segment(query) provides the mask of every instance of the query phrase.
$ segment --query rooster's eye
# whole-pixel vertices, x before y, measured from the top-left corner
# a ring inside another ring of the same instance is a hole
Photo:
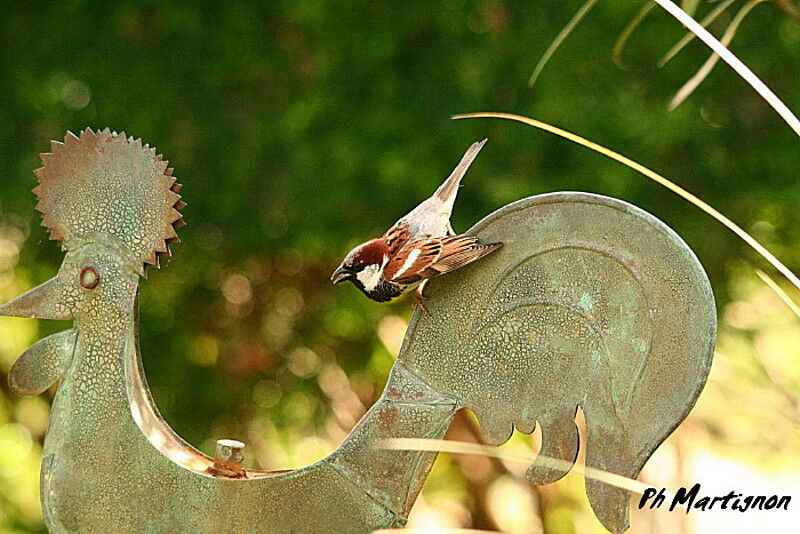
[[[80,274],[79,281],[81,286],[86,289],[94,289],[100,282],[100,275],[96,268],[92,266],[88,266],[83,268]]]

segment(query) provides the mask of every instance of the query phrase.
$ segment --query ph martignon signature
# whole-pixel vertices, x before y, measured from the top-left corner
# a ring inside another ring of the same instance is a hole
[[[700,496],[701,484],[695,483],[691,489],[681,488],[673,495],[666,492],[665,487],[658,490],[649,487],[643,494],[637,508],[642,509],[647,506],[651,509],[661,508],[667,501],[667,497],[671,497],[668,511],[672,511],[678,506],[684,506],[688,515],[691,510],[705,511],[710,510],[729,510],[743,512],[754,510],[787,510],[792,496],[764,495],[746,495],[732,491],[723,496]]]

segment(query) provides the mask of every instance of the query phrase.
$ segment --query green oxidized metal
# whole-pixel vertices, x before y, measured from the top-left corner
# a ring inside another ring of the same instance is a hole
[[[713,350],[716,323],[713,297],[702,267],[682,240],[653,216],[619,200],[582,193],[559,193],[523,199],[488,216],[471,230],[485,241],[503,241],[506,245],[492,256],[428,285],[430,316],[415,314],[383,394],[338,449],[315,465],[284,472],[229,469],[185,443],[161,418],[147,388],[138,349],[137,290],[146,263],[154,264],[177,238],[174,229],[181,225],[179,188],[165,162],[141,142],[118,134],[86,130],[77,137],[71,134],[44,157],[37,191],[46,226],[67,252],[58,276],[1,307],[0,315],[74,320],[73,328],[39,341],[21,356],[8,375],[12,389],[22,394],[38,394],[58,382],[43,454],[41,493],[47,524],[52,532],[363,532],[403,525],[436,454],[375,448],[376,441],[396,437],[443,438],[457,410],[467,407],[476,412],[487,442],[500,445],[510,437],[513,426],[530,433],[538,422],[543,428],[543,454],[573,463],[579,446],[574,417],[580,405],[587,423],[586,465],[635,478],[649,456],[687,414],[705,383]],[[587,479],[588,497],[598,518],[614,533],[628,528],[628,492]],[[552,482],[565,474],[536,462],[527,473],[534,484]]]

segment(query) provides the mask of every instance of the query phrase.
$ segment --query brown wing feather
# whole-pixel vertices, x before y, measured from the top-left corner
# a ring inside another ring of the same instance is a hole
[[[409,241],[404,249],[388,263],[384,271],[384,276],[389,280],[404,284],[411,284],[423,279],[432,278],[459,268],[468,264],[490,253],[500,247],[503,243],[480,244],[477,237],[473,236],[462,235],[449,237],[424,239]],[[420,250],[419,254],[410,265],[406,264],[413,250]]]
[[[406,245],[410,236],[410,231],[408,225],[398,224],[390,228],[383,236],[389,249],[389,257],[395,257],[400,250]]]
[[[443,240],[443,246],[441,255],[425,272],[426,277],[437,276],[455,270],[475,261],[499,248],[503,243],[494,243],[484,244],[478,243],[478,239],[474,236],[461,235],[445,238]]]
[[[442,250],[442,240],[434,238],[410,240],[403,249],[389,261],[384,270],[384,277],[388,280],[403,284],[411,284],[419,281],[422,277],[421,273],[432,265],[439,257]]]

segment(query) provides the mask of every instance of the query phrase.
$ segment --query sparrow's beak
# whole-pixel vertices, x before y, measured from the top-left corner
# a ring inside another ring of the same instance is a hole
[[[334,272],[331,276],[331,280],[334,285],[344,281],[350,279],[351,273],[343,266],[339,266]]]
[[[43,319],[57,319],[64,320],[73,319],[72,314],[64,304],[63,287],[59,278],[55,277],[18,297],[0,306],[0,316],[21,317]]]

